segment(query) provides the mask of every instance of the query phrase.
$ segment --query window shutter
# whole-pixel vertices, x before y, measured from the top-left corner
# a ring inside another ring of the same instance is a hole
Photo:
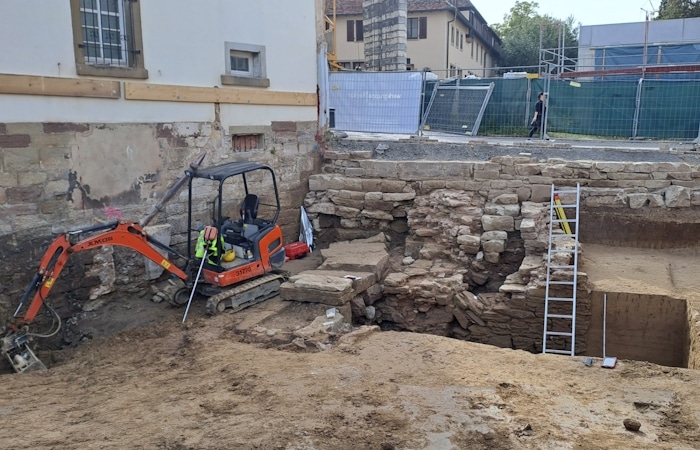
[[[348,20],[347,23],[347,41],[350,42],[354,41],[355,21],[353,20]]]
[[[356,28],[356,41],[363,41],[363,21],[361,20],[357,20],[356,22],[355,20]]]
[[[426,39],[427,37],[427,17],[420,17],[419,20],[419,39]]]

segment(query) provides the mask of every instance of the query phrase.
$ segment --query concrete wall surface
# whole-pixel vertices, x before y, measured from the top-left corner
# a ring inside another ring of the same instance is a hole
[[[598,47],[628,45],[638,45],[644,43],[646,23],[642,22],[584,26],[580,27],[579,43],[580,47],[586,47],[593,46]],[[651,44],[689,42],[700,42],[700,18],[690,18],[688,19],[680,19],[649,21],[648,26],[647,42]]]

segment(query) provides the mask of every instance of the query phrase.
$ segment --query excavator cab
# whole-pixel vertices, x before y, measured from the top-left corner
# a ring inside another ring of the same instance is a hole
[[[210,225],[217,228],[219,237],[214,243],[215,248],[203,267],[200,280],[205,282],[198,286],[199,293],[208,297],[207,310],[211,315],[229,308],[237,310],[276,295],[284,278],[280,270],[286,259],[281,231],[277,223],[280,212],[279,193],[274,172],[268,165],[245,161],[228,163],[202,169],[191,169],[186,172],[189,178],[188,223],[201,223],[197,216],[201,211],[195,200],[210,191],[215,197],[210,203]],[[188,260],[197,263],[192,251],[196,245],[200,230],[190,226],[188,237]],[[229,294],[233,285],[236,292],[243,293],[241,283],[252,280],[255,286],[238,299],[235,293]],[[175,304],[183,304],[190,291],[186,288],[173,299]],[[222,258],[227,252],[235,254],[234,258]]]

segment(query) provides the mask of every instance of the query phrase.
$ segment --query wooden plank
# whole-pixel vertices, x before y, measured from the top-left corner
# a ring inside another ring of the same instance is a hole
[[[121,85],[119,81],[51,77],[7,74],[0,74],[0,94],[11,94],[34,95],[80,97],[119,99],[121,95]]]
[[[203,87],[149,84],[125,82],[125,100],[141,100],[179,102],[212,103],[239,104],[265,105],[302,106],[317,106],[317,93],[287,92],[247,89],[241,89],[222,87]]]

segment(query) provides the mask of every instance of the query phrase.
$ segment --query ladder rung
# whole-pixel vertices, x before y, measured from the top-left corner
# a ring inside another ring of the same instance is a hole
[[[551,349],[547,349],[543,352],[548,353],[563,354],[567,355],[571,355],[571,351],[569,350],[559,350]]]
[[[555,208],[576,208],[579,206],[576,204],[566,204],[558,205],[554,204]]]
[[[553,218],[552,223],[565,223],[563,222],[570,223],[575,223],[576,221],[576,219],[567,219],[563,220],[559,219],[554,219]]]
[[[574,249],[554,249],[550,250],[550,253],[574,253],[578,250]]]
[[[549,297],[548,296],[547,301],[564,301],[571,302],[575,301],[575,298],[554,297]]]
[[[569,337],[573,335],[573,333],[569,332],[559,332],[547,331],[545,332],[547,335],[556,336],[569,336]]]
[[[574,189],[570,190],[556,190],[553,192],[555,195],[562,194],[573,194],[578,192],[578,190]]]
[[[553,265],[548,267],[551,269],[572,269],[576,267],[573,265]]]
[[[549,284],[552,285],[572,285],[575,283],[572,281],[550,281]]]
[[[549,314],[548,313],[547,318],[562,319],[573,319],[573,317],[572,315],[554,314]]]

